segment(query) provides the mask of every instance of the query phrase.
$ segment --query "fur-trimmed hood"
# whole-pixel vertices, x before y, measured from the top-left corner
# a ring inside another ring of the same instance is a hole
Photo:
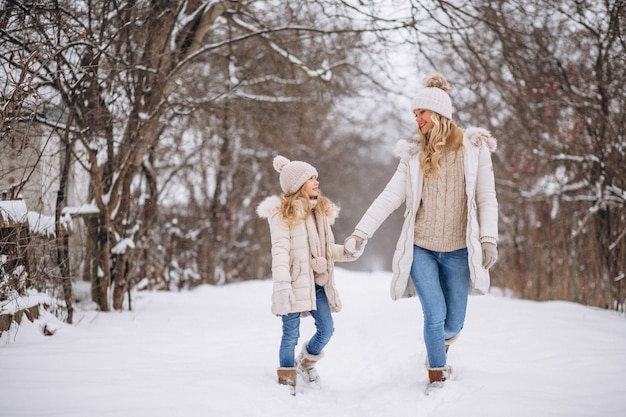
[[[468,141],[479,148],[482,144],[486,144],[491,153],[495,152],[497,145],[497,140],[492,136],[488,130],[478,127],[470,127],[464,131],[464,142]],[[416,156],[421,149],[420,144],[419,136],[415,135],[411,140],[402,140],[397,143],[394,150],[394,155],[399,158]]]
[[[266,219],[270,217],[279,211],[280,207],[281,201],[279,196],[271,196],[266,198],[258,205],[257,210],[257,215],[261,218]]]
[[[274,215],[280,211],[281,199],[279,196],[274,195],[266,198],[258,205],[257,209],[257,213],[260,218],[267,219]],[[331,205],[331,210],[328,214],[328,220],[330,225],[333,225],[340,212],[340,208],[332,202]],[[302,214],[304,214],[304,206],[300,204],[300,209],[302,210]]]

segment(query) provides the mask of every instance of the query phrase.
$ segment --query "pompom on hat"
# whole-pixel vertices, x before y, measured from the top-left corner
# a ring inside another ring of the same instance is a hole
[[[280,183],[282,191],[286,194],[293,194],[300,189],[305,182],[314,176],[318,176],[317,170],[311,165],[302,161],[291,161],[284,156],[278,155],[273,159],[273,166],[276,171],[280,173]]]
[[[417,93],[412,102],[412,110],[419,109],[424,109],[433,111],[449,119],[452,119],[453,108],[452,107],[451,99],[448,93],[451,88],[444,76],[440,73],[435,73],[426,80],[426,86],[419,91]]]

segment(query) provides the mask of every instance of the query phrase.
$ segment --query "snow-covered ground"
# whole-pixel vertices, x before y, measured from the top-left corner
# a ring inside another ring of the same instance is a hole
[[[271,280],[253,281],[218,287],[207,286],[179,293],[140,292],[134,295],[134,311],[99,313],[91,311],[77,312],[77,325],[63,325],[49,314],[2,335],[0,349],[0,415],[4,417],[38,416],[57,417],[252,416],[256,417],[295,416],[302,417],[429,416],[474,417],[626,416],[626,319],[624,315],[565,302],[532,302],[492,295],[470,298],[466,326],[459,341],[450,348],[449,362],[454,368],[453,378],[441,389],[426,396],[425,348],[423,344],[421,311],[418,299],[391,301],[389,294],[390,272],[363,273],[337,269],[337,283],[343,303],[343,311],[335,315],[335,334],[318,366],[322,379],[321,389],[301,388],[295,398],[276,382],[277,353],[280,336],[280,320],[269,312]],[[313,319],[305,318],[301,330],[301,344],[313,333]],[[54,336],[43,336],[39,330],[45,323],[58,328]]]

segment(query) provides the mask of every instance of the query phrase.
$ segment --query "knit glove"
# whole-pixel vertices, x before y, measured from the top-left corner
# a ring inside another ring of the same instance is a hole
[[[273,292],[273,301],[275,308],[276,314],[281,316],[289,314],[291,311],[291,305],[295,303],[296,299],[292,289],[288,288],[289,289],[284,289]]]
[[[494,265],[497,260],[498,256],[498,252],[496,244],[489,242],[481,242],[483,261],[483,267],[486,269],[490,269]]]
[[[365,234],[359,230],[355,230],[344,242],[344,251],[350,256],[354,258],[359,258],[363,253],[366,244],[368,240]]]

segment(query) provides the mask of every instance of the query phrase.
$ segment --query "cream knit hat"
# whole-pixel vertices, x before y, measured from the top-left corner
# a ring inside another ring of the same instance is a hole
[[[412,110],[419,109],[424,109],[433,111],[449,119],[452,119],[452,112],[453,112],[451,100],[449,95],[450,87],[444,76],[440,73],[435,73],[426,80],[426,87],[418,91],[412,102]]]
[[[284,193],[289,194],[293,194],[300,189],[303,184],[312,177],[318,175],[317,170],[311,165],[302,161],[291,161],[283,156],[279,155],[273,159],[273,166],[276,171],[280,173],[280,185]]]

